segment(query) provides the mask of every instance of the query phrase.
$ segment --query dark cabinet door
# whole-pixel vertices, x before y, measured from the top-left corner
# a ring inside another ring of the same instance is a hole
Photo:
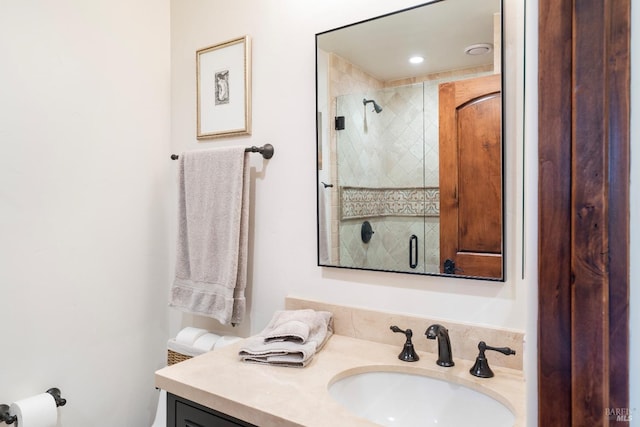
[[[230,416],[168,393],[167,396],[167,427],[257,427],[243,421]]]

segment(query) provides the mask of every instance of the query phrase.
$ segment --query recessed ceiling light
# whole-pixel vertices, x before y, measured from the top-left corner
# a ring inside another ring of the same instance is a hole
[[[419,64],[423,62],[424,60],[425,59],[421,56],[417,56],[417,55],[409,58],[409,62],[413,64]]]
[[[479,55],[483,55],[489,53],[492,49],[492,45],[488,43],[482,43],[478,44],[475,44],[468,46],[464,50],[466,54],[475,56]]]

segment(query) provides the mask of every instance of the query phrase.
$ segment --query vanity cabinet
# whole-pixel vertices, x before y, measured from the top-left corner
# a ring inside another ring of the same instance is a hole
[[[191,401],[167,392],[167,427],[257,427],[253,425],[225,414],[203,406]]]

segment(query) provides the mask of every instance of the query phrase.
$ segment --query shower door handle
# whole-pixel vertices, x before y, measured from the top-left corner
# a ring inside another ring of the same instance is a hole
[[[409,265],[411,269],[415,269],[417,267],[418,263],[418,237],[414,234],[415,235],[411,235],[409,242]]]

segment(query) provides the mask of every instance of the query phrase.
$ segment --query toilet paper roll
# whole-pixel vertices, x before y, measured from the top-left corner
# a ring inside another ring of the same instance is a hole
[[[208,332],[207,330],[199,328],[191,327],[186,327],[180,331],[177,335],[175,340],[180,343],[188,345],[193,345],[196,340],[200,337]]]
[[[214,348],[214,350],[222,348],[233,343],[242,339],[242,338],[235,336],[223,336],[215,343]]]
[[[194,342],[193,347],[199,350],[206,352],[211,351],[216,343],[220,338],[220,336],[216,334],[212,333],[206,333],[200,337]]]
[[[43,393],[28,398],[17,401],[10,405],[10,413],[17,416],[17,425],[21,427],[56,427],[58,420],[58,413],[56,403],[54,397],[48,393]]]

